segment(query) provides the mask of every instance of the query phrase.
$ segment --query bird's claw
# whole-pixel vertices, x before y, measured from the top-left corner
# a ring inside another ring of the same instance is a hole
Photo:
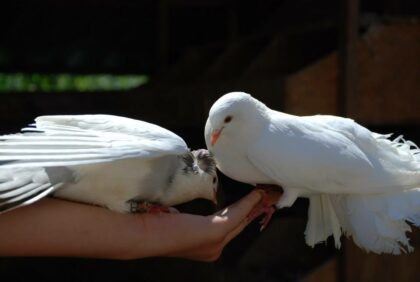
[[[265,214],[264,218],[261,220],[260,225],[261,223],[260,231],[262,231],[266,228],[272,217],[272,216],[276,209],[272,206],[278,201],[281,196],[283,192],[282,188],[277,185],[272,185],[258,184],[256,187],[263,195],[261,200],[259,204],[258,203],[249,214],[248,217],[250,219],[254,218],[262,214]]]
[[[176,213],[178,212],[175,208],[163,206],[159,204],[155,203],[151,203],[146,201],[134,201],[132,202],[131,203],[131,212],[134,213],[147,213],[151,214],[168,213]]]
[[[267,207],[263,207],[263,211],[265,214],[264,218],[260,221],[261,227],[260,226],[260,231],[263,231],[267,226],[271,219],[274,212],[275,212],[275,208],[273,206],[269,206]]]
[[[271,219],[274,212],[275,212],[275,208],[269,204],[268,203],[264,198],[267,196],[263,196],[263,198],[259,204],[249,213],[248,218],[254,218],[262,214],[266,214],[265,215],[260,222],[261,226],[259,231],[263,231],[267,226]]]

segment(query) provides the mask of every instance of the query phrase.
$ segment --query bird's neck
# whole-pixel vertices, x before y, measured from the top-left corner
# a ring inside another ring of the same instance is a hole
[[[170,186],[167,192],[165,193],[163,201],[168,205],[175,205],[193,200],[194,199],[199,198],[200,187],[199,178],[198,176],[191,173],[191,172],[187,173],[180,171],[175,174]]]

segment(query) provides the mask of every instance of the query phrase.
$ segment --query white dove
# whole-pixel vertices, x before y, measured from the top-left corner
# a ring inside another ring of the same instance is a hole
[[[168,130],[153,124],[123,117],[107,115],[70,115],[66,116],[43,116],[36,118],[35,126],[22,129],[22,133],[0,136],[0,213],[32,203],[48,195],[60,198],[102,206],[118,212],[130,212],[147,211],[152,212],[169,211],[168,207],[200,198],[216,201],[217,178],[214,160],[207,150],[190,151],[182,138]]]
[[[390,135],[383,135],[372,132],[350,119],[326,115],[306,116],[300,117],[272,110],[248,94],[240,92],[233,92],[222,96],[211,107],[205,130],[206,145],[215,157],[217,166],[223,173],[235,180],[251,184],[273,184],[282,186],[284,193],[276,205],[279,208],[291,206],[298,197],[309,197],[308,221],[305,234],[307,244],[313,246],[333,235],[336,247],[339,248],[341,233],[351,236],[358,246],[372,252],[397,254],[413,250],[405,233],[411,230],[406,221],[420,227],[420,151],[414,143],[399,137],[394,140],[389,139]]]

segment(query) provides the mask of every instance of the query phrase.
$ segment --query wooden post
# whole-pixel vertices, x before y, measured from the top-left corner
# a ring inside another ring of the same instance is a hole
[[[358,28],[359,0],[341,0],[341,15],[340,24],[338,70],[338,85],[337,108],[338,114],[344,116],[353,116],[355,108],[354,106],[357,100],[357,52]]]
[[[340,15],[341,13],[339,33],[340,31],[339,38],[338,73],[337,109],[338,115],[352,117],[356,109],[357,101],[357,49],[359,21],[359,0],[341,0]],[[343,238],[342,246],[338,258],[337,281],[346,282],[346,269],[347,265],[346,254],[346,238]]]

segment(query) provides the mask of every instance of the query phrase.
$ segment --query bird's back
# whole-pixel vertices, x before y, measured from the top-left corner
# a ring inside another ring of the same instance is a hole
[[[375,173],[389,185],[399,185],[402,189],[409,188],[418,187],[420,183],[420,152],[418,146],[412,142],[406,140],[401,136],[391,140],[391,134],[384,135],[373,132],[362,126],[351,119],[325,115],[317,115],[319,116],[303,117],[303,118],[326,129],[335,131],[352,141],[367,157],[373,166]],[[380,181],[377,181],[378,185],[388,186]]]
[[[385,136],[374,133],[349,119],[332,116],[313,116],[299,117],[272,111],[271,116],[272,124],[266,136],[272,136],[268,138],[261,138],[258,147],[259,158],[268,162],[270,166],[275,168],[279,179],[284,179],[285,184],[301,188],[311,188],[318,192],[335,193],[358,193],[367,194],[402,190],[419,186],[420,178],[418,154],[413,150],[406,149],[406,144],[388,140]],[[269,149],[276,145],[276,150]]]

